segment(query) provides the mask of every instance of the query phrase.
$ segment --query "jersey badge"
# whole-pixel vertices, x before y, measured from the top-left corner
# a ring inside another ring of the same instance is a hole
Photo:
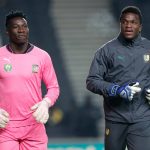
[[[10,64],[4,64],[4,69],[6,72],[10,72],[12,69],[12,65]]]
[[[32,73],[38,73],[39,70],[39,66],[37,64],[33,64],[32,67]]]
[[[144,57],[143,57],[145,62],[150,62],[150,54],[145,54]]]
[[[105,133],[107,136],[110,134],[110,129],[108,128],[106,128]]]

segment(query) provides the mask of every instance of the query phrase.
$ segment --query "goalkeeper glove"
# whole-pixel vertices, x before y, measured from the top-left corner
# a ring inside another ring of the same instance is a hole
[[[49,115],[50,100],[47,98],[45,98],[40,102],[31,107],[31,111],[32,109],[34,111],[33,116],[36,120],[37,122],[44,123],[44,124],[48,121]]]
[[[7,124],[9,121],[9,115],[5,110],[1,109],[0,110],[0,128],[5,128]]]
[[[109,96],[116,96],[118,95],[122,98],[126,99],[130,101],[134,98],[133,97],[136,93],[141,91],[141,88],[139,86],[139,82],[132,82],[132,83],[121,85],[123,86],[113,85],[111,88],[109,94]]]

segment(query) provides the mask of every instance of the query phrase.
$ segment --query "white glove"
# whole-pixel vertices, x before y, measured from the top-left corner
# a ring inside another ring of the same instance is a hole
[[[50,101],[48,98],[45,98],[40,102],[31,107],[31,111],[32,109],[34,111],[33,116],[35,118],[37,122],[44,123],[44,124],[48,121],[49,117],[49,113]]]
[[[145,92],[146,96],[145,96],[148,101],[149,105],[150,103],[150,88],[145,90],[147,91]]]
[[[0,110],[0,128],[5,128],[7,124],[9,121],[9,115],[5,110],[1,109]]]
[[[133,98],[133,97],[136,93],[141,91],[141,88],[139,86],[139,82],[133,82],[129,84],[125,84],[121,86],[116,88],[117,91],[115,93],[126,100],[127,100],[131,101]],[[110,90],[113,91],[115,90]]]
[[[142,90],[141,89],[139,86],[139,82],[134,83],[136,84],[133,83],[133,85],[131,84],[130,83],[128,88],[131,90],[131,100],[132,100],[134,95]]]

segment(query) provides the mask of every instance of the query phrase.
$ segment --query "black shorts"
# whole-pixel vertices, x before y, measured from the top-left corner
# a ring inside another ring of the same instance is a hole
[[[125,150],[125,149],[127,145],[128,150],[150,150],[150,121],[141,122],[135,123],[120,123],[112,121],[105,120],[105,150]]]

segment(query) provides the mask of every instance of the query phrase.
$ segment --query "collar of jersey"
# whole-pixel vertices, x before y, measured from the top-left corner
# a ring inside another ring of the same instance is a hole
[[[24,54],[29,52],[32,51],[32,50],[34,46],[30,43],[28,44],[28,48],[24,53]],[[7,44],[6,47],[9,52],[14,53],[9,44]]]
[[[140,33],[135,39],[129,40],[125,39],[121,33],[120,33],[118,37],[118,40],[124,45],[132,47],[132,46],[136,46],[140,45],[142,40],[141,35]]]

